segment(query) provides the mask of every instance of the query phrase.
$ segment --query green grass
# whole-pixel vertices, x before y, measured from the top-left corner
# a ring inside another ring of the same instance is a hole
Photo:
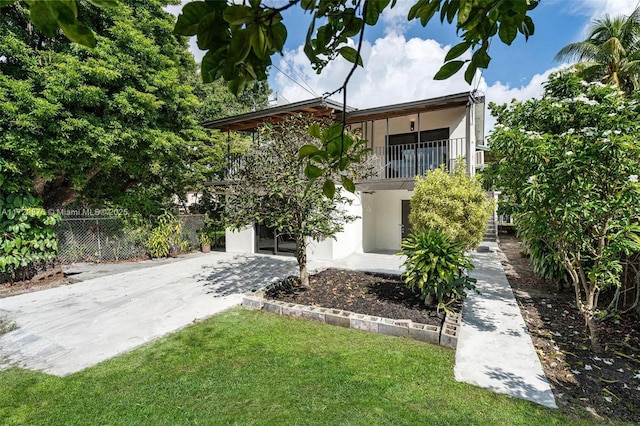
[[[554,425],[579,424],[578,420],[534,404],[500,395],[466,384],[455,382],[453,375],[454,351],[410,340],[382,336],[238,308],[227,312],[124,355],[64,378],[14,368],[0,373],[0,423],[38,425],[216,424],[409,425]]]

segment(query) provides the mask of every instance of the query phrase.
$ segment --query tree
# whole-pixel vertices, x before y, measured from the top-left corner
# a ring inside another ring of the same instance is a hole
[[[57,35],[52,38],[33,30],[29,21],[29,11],[19,3],[5,7],[0,18],[0,49],[4,58],[0,62],[0,156],[5,162],[4,172],[19,178],[27,187],[22,189],[42,199],[45,209],[65,207],[77,203],[97,204],[112,203],[147,214],[156,212],[174,194],[182,194],[185,189],[213,176],[226,153],[226,142],[213,147],[209,136],[199,125],[196,114],[201,105],[194,88],[198,82],[195,63],[188,51],[186,41],[172,33],[175,18],[161,9],[168,2],[155,0],[143,2],[121,2],[119,7],[103,10],[79,5],[78,11],[96,31],[97,46],[91,50]]]
[[[615,314],[612,304],[602,310],[597,303],[600,293],[608,289],[620,289],[623,256],[640,250],[640,187],[638,183],[640,147],[636,142],[640,136],[640,94],[634,93],[627,97],[619,93],[615,86],[585,82],[571,72],[565,71],[550,77],[542,99],[517,102],[502,106],[490,105],[499,122],[490,136],[491,149],[497,160],[496,166],[504,204],[514,217],[519,234],[526,238],[542,240],[567,272],[573,285],[577,307],[588,325],[592,349],[599,352],[599,322]]]
[[[357,66],[364,66],[360,53],[365,27],[376,25],[382,12],[395,6],[396,0],[292,0],[282,6],[264,4],[262,0],[253,0],[240,4],[230,1],[193,1],[184,6],[175,26],[175,32],[184,36],[197,36],[198,48],[207,51],[201,65],[202,81],[209,82],[223,77],[233,94],[239,94],[249,82],[266,79],[272,56],[282,51],[287,35],[281,12],[298,4],[311,15],[304,51],[318,73],[328,62],[340,56],[353,63],[353,67],[342,84],[334,93],[342,91],[346,107],[347,85]],[[534,24],[528,13],[538,5],[539,0],[417,0],[408,13],[407,20],[418,20],[425,27],[439,10],[441,22],[455,23],[463,41],[453,47],[445,57],[445,63],[436,75],[435,79],[447,79],[466,65],[465,78],[470,84],[477,70],[487,68],[491,59],[488,53],[491,39],[497,34],[502,42],[510,45],[520,33],[527,39],[534,33]],[[329,132],[333,139],[325,140],[313,156],[303,156],[310,181],[321,177],[331,181],[331,175],[343,172],[359,161],[363,153],[358,153],[352,158],[345,154],[349,149],[344,146],[345,123],[335,125],[341,132]],[[91,30],[78,26],[76,1],[52,2],[29,0],[35,24],[51,35],[60,27],[71,37],[86,45],[93,45],[90,39],[81,37]],[[111,6],[116,0],[89,0],[97,6]],[[470,49],[472,53],[470,61],[457,59]],[[0,6],[15,3],[19,0],[0,0]],[[358,38],[356,50],[349,44],[352,38]],[[332,149],[337,140],[339,150]],[[344,187],[348,190],[355,187],[350,184]]]
[[[330,198],[323,195],[323,187],[319,182],[309,183],[303,172],[303,166],[298,157],[299,148],[318,146],[318,133],[327,132],[327,122],[320,122],[317,118],[300,115],[292,115],[275,124],[266,123],[259,130],[259,136],[253,143],[252,149],[247,151],[238,174],[237,184],[231,185],[227,191],[225,204],[228,225],[234,229],[241,229],[253,223],[260,223],[274,229],[277,234],[292,234],[296,239],[296,257],[300,271],[300,279],[303,286],[309,286],[306,251],[308,238],[318,241],[326,238],[330,238],[342,230],[343,224],[356,219],[346,214],[342,206],[348,201],[341,193],[339,188],[335,190],[334,196]]]
[[[410,200],[411,206],[409,221],[416,232],[425,233],[433,229],[438,229],[445,233],[454,243],[458,243],[466,250],[473,249],[480,244],[490,216],[492,204],[488,199],[480,183],[473,177],[466,175],[464,161],[458,161],[453,173],[448,173],[443,166],[434,170],[429,170],[424,177],[416,177],[414,194]]]
[[[629,92],[640,88],[640,7],[628,16],[617,16],[612,18],[608,15],[594,21],[591,25],[587,39],[583,41],[571,43],[561,49],[556,56],[556,60],[570,59],[580,61],[573,65],[586,81],[598,81],[615,84],[622,90]]]

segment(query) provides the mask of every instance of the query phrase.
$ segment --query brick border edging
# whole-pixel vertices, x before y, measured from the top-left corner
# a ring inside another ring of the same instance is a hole
[[[258,292],[243,295],[242,306],[257,310],[263,310],[281,315],[285,315],[297,318],[303,318],[317,321],[336,326],[371,332],[398,337],[404,337],[450,348],[456,350],[458,339],[458,331],[460,327],[462,315],[457,313],[445,313],[445,318],[442,327],[414,322],[407,319],[398,320],[361,314],[343,310],[298,304],[281,301],[276,301],[263,298],[262,293]]]

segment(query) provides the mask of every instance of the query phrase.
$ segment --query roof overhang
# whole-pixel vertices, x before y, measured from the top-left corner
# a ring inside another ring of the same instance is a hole
[[[466,105],[484,102],[484,96],[473,96],[469,91],[456,94],[428,99],[390,105],[353,111],[349,112],[347,116],[347,123],[350,124],[389,118],[404,116],[443,109],[448,109]]]
[[[319,98],[287,104],[256,111],[221,119],[209,121],[202,124],[205,128],[212,129],[217,129],[223,131],[253,131],[266,122],[277,122],[292,114],[301,113],[309,114],[320,117],[336,117],[340,115],[343,110],[343,104],[329,99]],[[347,106],[347,112],[355,110]]]
[[[287,104],[225,118],[205,122],[201,124],[206,128],[224,131],[253,131],[266,122],[277,122],[289,115],[299,113],[304,113],[316,116],[333,118],[335,120],[341,119],[341,114],[343,110],[343,104],[329,99],[319,98]],[[347,106],[346,110],[347,114],[346,121],[350,124],[389,118],[405,116],[424,112],[454,108],[471,104],[484,103],[484,96],[475,96],[469,92],[462,92],[456,94],[421,100],[358,110]]]

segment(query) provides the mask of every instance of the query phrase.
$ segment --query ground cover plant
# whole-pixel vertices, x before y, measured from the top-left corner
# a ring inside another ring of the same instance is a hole
[[[589,424],[589,422],[521,400],[514,399],[466,384],[455,382],[453,375],[454,351],[409,340],[376,335],[255,311],[234,309],[127,354],[64,378],[16,369],[0,372],[0,417],[6,425],[107,424],[356,424],[538,425]]]

